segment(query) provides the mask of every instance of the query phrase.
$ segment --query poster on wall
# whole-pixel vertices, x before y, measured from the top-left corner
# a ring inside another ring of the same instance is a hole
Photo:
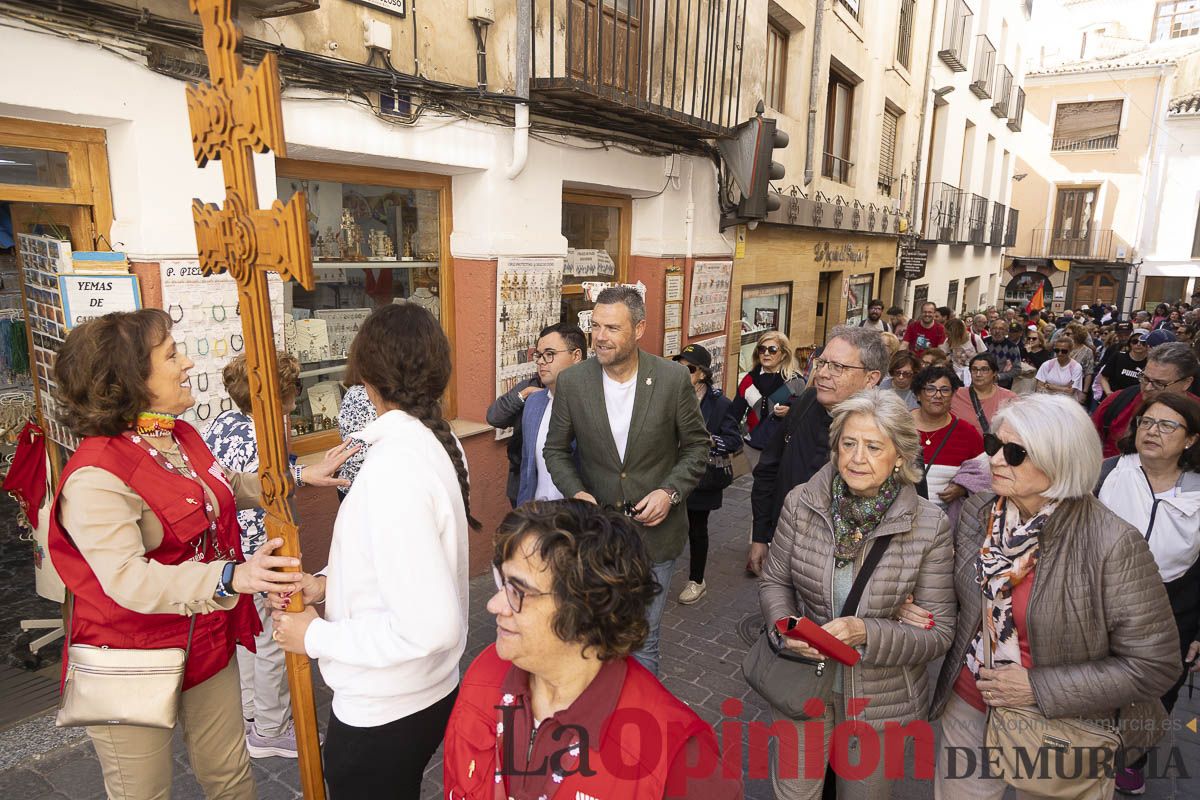
[[[678,330],[671,330],[664,333],[663,353],[662,354],[664,358],[672,358],[680,353],[681,347],[681,332]]]
[[[723,386],[727,351],[727,341],[725,336],[717,336],[692,343],[703,346],[710,353],[712,360],[712,375],[713,385],[719,387]]]
[[[235,407],[224,387],[221,373],[227,362],[246,351],[236,282],[227,274],[204,276],[197,259],[186,260],[164,261],[160,264],[163,308],[172,318],[172,332],[178,347],[195,364],[190,373],[190,381],[195,403],[181,417],[202,432],[217,415]],[[285,343],[284,289],[278,274],[268,273],[268,289],[277,348],[283,349]]]
[[[538,335],[543,328],[559,321],[565,260],[560,257],[527,258],[523,257],[500,257],[497,268],[496,373],[496,397],[500,396],[536,374],[536,366],[531,355],[536,348]],[[496,429],[496,440],[513,435],[510,429]]]
[[[697,261],[693,271],[689,310],[688,337],[695,336],[724,330],[728,311],[730,285],[733,261]]]
[[[664,302],[679,302],[683,300],[684,294],[684,277],[681,275],[668,275],[666,278]]]

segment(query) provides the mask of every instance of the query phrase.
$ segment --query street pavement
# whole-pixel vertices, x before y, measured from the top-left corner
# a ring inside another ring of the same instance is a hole
[[[687,552],[678,562],[662,629],[662,678],[664,685],[711,723],[722,721],[721,704],[726,698],[738,698],[745,704],[740,721],[770,721],[763,701],[745,685],[739,668],[748,647],[738,630],[756,631],[758,610],[756,583],[743,572],[749,520],[749,477],[743,477],[726,491],[724,508],[712,514],[710,529],[711,543],[707,574],[708,594],[692,607],[674,602],[686,579]],[[79,739],[54,747],[51,720],[42,718],[0,735],[0,754],[42,738],[48,741],[44,752],[32,754],[0,772],[0,800],[85,799],[104,797],[99,766],[89,742]],[[1200,799],[1200,735],[1184,727],[1200,714],[1200,697],[1190,698],[1185,687],[1174,717],[1178,729],[1169,735],[1163,747],[1177,747],[1185,778],[1172,777],[1151,782],[1144,797],[1160,800]],[[253,768],[262,800],[299,797],[296,761],[278,758],[254,759]],[[471,581],[470,635],[463,668],[493,639],[494,625],[484,606],[494,590],[490,574]],[[172,796],[178,800],[204,797],[190,770],[178,732],[175,743],[176,774]],[[932,797],[931,783],[909,779],[895,786],[894,800],[927,800]],[[428,770],[421,800],[433,800],[441,796],[441,766],[439,753]],[[746,780],[746,796],[751,800],[766,800],[772,796],[768,780]],[[330,693],[320,684],[316,691],[322,728],[328,716]],[[312,670],[319,682],[319,670]]]

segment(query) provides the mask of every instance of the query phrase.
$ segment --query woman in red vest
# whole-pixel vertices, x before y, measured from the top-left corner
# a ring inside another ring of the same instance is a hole
[[[135,649],[185,648],[192,616],[195,623],[183,684],[180,718],[194,771],[207,797],[252,798],[256,796],[240,714],[238,673],[233,657],[236,642],[252,650],[259,623],[250,594],[295,585],[301,574],[274,572],[275,568],[299,566],[299,560],[271,555],[283,542],[271,539],[248,560],[243,560],[236,510],[260,505],[258,475],[225,472],[193,427],[177,418],[195,403],[188,374],[194,365],[171,336],[171,317],[157,308],[102,316],[72,330],[58,353],[55,366],[56,392],[63,423],[83,440],[63,471],[51,518],[49,540],[52,561],[74,597],[69,629],[72,643]],[[87,727],[100,761],[108,797],[130,799],[167,797],[172,781],[172,730],[126,725]],[[321,464],[304,470],[301,481],[315,485],[339,485],[331,476],[349,451],[336,447]]]
[[[648,631],[644,610],[658,590],[640,536],[626,517],[579,500],[527,503],[508,514],[496,535],[493,566],[497,590],[486,607],[497,618],[497,641],[474,660],[463,680],[444,740],[444,795],[452,799],[635,798],[642,800],[691,797],[722,800],[743,797],[740,767],[725,775],[712,728],[628,654],[640,648]]]

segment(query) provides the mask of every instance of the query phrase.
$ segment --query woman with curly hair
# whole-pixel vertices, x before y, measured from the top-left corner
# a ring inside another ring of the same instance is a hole
[[[379,417],[356,435],[369,446],[368,455],[338,512],[325,575],[305,575],[301,586],[306,604],[326,602],[324,620],[310,606],[302,613],[275,612],[276,637],[286,651],[318,657],[322,676],[334,693],[325,750],[325,776],[333,800],[371,797],[418,798],[424,769],[439,744],[457,692],[459,663],[467,638],[468,526],[480,527],[470,514],[468,477],[464,454],[441,411],[440,399],[450,379],[450,346],[436,319],[415,303],[383,306],[368,317],[350,347],[349,372],[360,380]],[[287,596],[274,596],[275,608],[282,609]]]
[[[723,776],[714,730],[630,655],[643,644],[649,630],[645,609],[660,590],[636,525],[620,513],[578,500],[526,503],[509,513],[495,537],[493,569],[497,590],[486,606],[496,618],[497,641],[482,652],[467,671],[445,735],[443,796],[487,800],[497,797],[710,798],[722,800],[744,796],[740,779]],[[629,728],[638,729],[641,746],[630,747]]]

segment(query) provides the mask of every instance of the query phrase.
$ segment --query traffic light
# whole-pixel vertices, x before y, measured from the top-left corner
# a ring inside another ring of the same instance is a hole
[[[718,149],[742,196],[736,207],[725,208],[721,221],[721,230],[739,224],[761,220],[780,206],[780,201],[768,191],[770,182],[783,179],[785,172],[783,165],[772,160],[773,150],[787,147],[789,140],[787,133],[776,128],[776,119],[763,118],[764,104],[760,101],[754,118],[737,126],[733,138],[718,140]]]

